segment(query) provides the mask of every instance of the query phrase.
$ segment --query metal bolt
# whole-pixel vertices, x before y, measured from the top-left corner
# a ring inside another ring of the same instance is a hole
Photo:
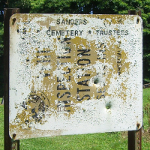
[[[14,24],[16,20],[16,18],[13,18],[12,26],[13,24],[14,26]]]

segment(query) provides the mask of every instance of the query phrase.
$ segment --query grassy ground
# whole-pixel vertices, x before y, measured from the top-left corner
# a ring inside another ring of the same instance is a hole
[[[3,148],[4,146],[3,147],[4,143],[4,109],[3,105],[0,105],[0,149],[1,150],[5,149]],[[2,97],[1,99],[0,97],[0,104],[1,104]]]
[[[24,150],[28,149],[29,150],[35,150],[33,149],[40,150],[108,150],[113,150],[117,148],[118,150],[127,149],[127,141],[126,139],[122,139],[121,133],[106,133],[104,134],[96,134],[80,135],[62,136],[60,136],[52,138],[41,138],[35,139],[21,140],[21,149]],[[35,142],[36,140],[36,144]]]
[[[145,130],[149,130],[150,128],[149,129],[150,125],[150,88],[146,89],[144,89],[143,96],[143,113],[144,119],[143,120],[144,124],[144,128]]]
[[[46,138],[41,138],[20,140],[20,149],[23,150],[127,150],[128,141],[127,140],[127,132],[117,132],[113,133],[106,133],[96,134],[80,135],[62,136]],[[145,150],[149,150],[150,146],[150,97],[150,89],[144,89],[143,98],[144,104],[143,102],[144,108],[144,132],[142,138],[142,149]],[[4,134],[3,129],[4,125],[3,124],[4,119],[3,118],[3,105],[0,105],[0,150],[3,150],[4,145],[3,142],[3,136]],[[1,98],[0,101],[1,103]],[[148,107],[149,109],[146,108]]]

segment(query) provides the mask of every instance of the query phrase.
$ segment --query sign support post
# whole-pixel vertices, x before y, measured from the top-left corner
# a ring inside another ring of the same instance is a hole
[[[128,150],[141,150],[142,144],[142,126],[139,130],[135,131],[128,131]],[[130,15],[137,15],[141,16],[141,11],[131,10],[129,10],[128,13]],[[137,126],[138,128],[138,123]]]
[[[4,55],[5,61],[4,59],[5,63],[4,61],[5,66],[4,77],[5,84],[4,85],[4,101],[5,99],[4,106],[4,150],[11,150],[13,149],[19,150],[19,141],[15,141],[15,142],[17,146],[16,145],[14,149],[13,144],[14,145],[9,135],[9,20],[12,15],[16,13],[19,13],[20,11],[20,9],[18,8],[6,8],[4,11]]]

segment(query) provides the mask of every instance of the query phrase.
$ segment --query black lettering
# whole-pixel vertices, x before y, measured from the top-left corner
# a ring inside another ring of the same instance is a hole
[[[108,33],[109,32],[104,30],[104,35],[107,35]]]
[[[60,77],[57,77],[57,82],[61,82],[64,81],[64,77],[61,81],[59,78]]]
[[[63,93],[60,97],[60,93],[57,94],[57,98],[61,98],[65,96],[65,95],[69,95],[67,97],[68,99],[71,95],[71,93],[70,92],[67,92]]]
[[[107,46],[103,44],[105,43],[101,43],[100,47],[104,46],[102,47],[105,48]]]
[[[102,92],[101,88],[100,91],[96,92],[99,93],[105,93],[105,88]]]
[[[84,20],[80,19],[80,24],[84,24]]]
[[[78,78],[82,76],[82,77],[86,76],[90,76],[90,74],[81,74],[83,75],[78,75]]]
[[[79,88],[77,88],[77,94],[79,94],[79,92],[87,92],[91,90],[89,89],[85,89],[79,90]]]
[[[79,30],[81,36],[82,36],[83,30]]]
[[[102,56],[97,58],[98,59],[106,59],[106,54],[104,54],[105,51],[107,50],[100,50],[98,51],[103,53],[102,54],[97,54],[97,56]]]
[[[121,35],[124,35],[124,30],[121,30]]]
[[[92,54],[84,54],[91,51],[89,50],[91,49],[84,49],[80,50],[80,49],[76,51],[80,52],[82,53],[78,53],[77,56],[81,55],[84,56],[90,56]]]
[[[47,35],[51,36],[50,32],[51,30],[50,26],[49,28],[46,32]]]
[[[37,51],[37,53],[50,53],[52,51],[50,50],[45,50],[41,51]]]
[[[50,58],[50,55],[44,55],[46,56],[42,56],[43,57],[46,58]],[[40,58],[41,56],[39,54],[37,57],[38,58]]]
[[[26,34],[26,28],[23,28],[23,34]]]
[[[69,82],[71,81],[71,76],[69,76],[69,80],[66,81]]]
[[[78,25],[79,24],[79,20],[77,19],[75,19],[75,25]]]
[[[60,84],[58,85],[57,86],[57,90],[67,90],[67,87],[66,89],[65,85]]]
[[[69,19],[69,24],[72,25],[74,24],[74,19]]]
[[[69,71],[62,74],[67,74],[71,72],[71,70],[72,69],[68,68]]]
[[[104,65],[103,70],[105,70],[107,66],[105,66]]]
[[[103,31],[101,29],[100,31],[100,35],[103,35]]]
[[[126,30],[125,33],[125,35],[128,35],[128,30]]]
[[[74,30],[71,30],[71,31],[70,35],[73,36],[74,36]]]
[[[69,30],[66,30],[67,34],[68,37],[69,34]]]
[[[118,71],[118,75],[120,75],[122,73]]]
[[[59,78],[60,77],[57,77],[57,82],[61,82],[65,80],[64,77],[61,81]],[[66,82],[70,82],[71,81],[71,77],[70,75],[68,80],[66,80]]]
[[[69,107],[71,106],[69,105],[64,105],[68,103],[64,103],[67,101],[59,101],[58,106],[57,104],[58,110],[58,112],[62,112],[62,111],[66,112],[70,112],[70,110],[67,110],[64,108]]]
[[[100,96],[97,96],[97,99],[101,99],[102,97],[105,98],[105,95],[104,94]]]
[[[83,21],[84,26],[85,25],[87,24],[87,20],[85,18]]]
[[[37,63],[50,62],[50,60],[37,60]]]
[[[99,31],[100,30],[96,30],[97,36],[99,32]]]
[[[63,30],[61,30],[61,36],[64,36],[65,35],[65,31]]]
[[[100,89],[101,90],[96,92],[99,93],[101,93],[101,95],[96,97],[98,98],[96,99],[101,99],[102,97],[105,98],[105,87],[104,90]],[[104,85],[105,86],[105,82]]]
[[[50,74],[47,73],[43,76],[47,77],[51,75]]]
[[[117,35],[120,35],[120,30],[117,30]]]
[[[68,59],[72,57],[70,56],[59,56],[56,58],[63,59]]]
[[[55,30],[52,30],[51,33],[52,36],[55,36]]]
[[[122,66],[121,61],[121,51],[117,51],[117,63],[118,75],[122,74],[121,73],[121,64]]]
[[[63,19],[61,23],[61,24],[65,24],[65,20]]]
[[[75,30],[75,36],[78,36],[78,32],[79,31]]]
[[[72,110],[66,110],[64,111],[70,112]]]
[[[117,51],[117,54],[120,55],[121,55],[121,51]]]
[[[112,35],[112,30],[109,30],[109,35]]]
[[[72,43],[68,41],[72,39],[70,38],[65,38],[63,39],[65,40],[60,43],[67,42],[65,43],[69,44]],[[69,31],[69,30],[68,29],[68,31]]]
[[[66,25],[69,25],[69,22],[67,18],[66,21]]]
[[[71,40],[71,38],[64,38],[64,42],[65,41]]]
[[[121,63],[121,59],[117,59],[117,62],[118,64]]]
[[[64,108],[63,112],[64,111],[66,111],[70,112],[70,110],[65,110],[65,107],[70,107],[70,105],[61,105],[66,103],[63,102],[65,101],[59,101],[58,105],[57,106],[57,107]],[[62,111],[62,109],[59,109],[59,111]]]
[[[60,19],[57,19],[57,22],[55,23],[60,24]]]
[[[105,50],[98,50],[98,51],[103,53],[107,51]]]
[[[114,31],[114,33],[115,35],[117,31],[116,30],[112,30]]]
[[[77,61],[78,65],[87,65],[91,63],[89,59],[80,59]]]
[[[60,31],[56,31],[56,36],[60,36],[61,35],[61,31],[59,30]]]
[[[62,103],[63,102],[65,104],[66,104],[70,103],[70,100],[62,100],[64,101],[58,101],[58,103]]]
[[[70,105],[65,105],[65,107],[70,107]]]
[[[77,96],[77,100],[80,101],[81,101],[86,97],[88,98],[85,100],[89,100],[90,99],[90,95],[84,95],[80,100],[79,96]]]
[[[85,81],[81,81],[76,84],[81,85],[88,86],[87,82],[90,80],[83,80]]]
[[[84,76],[90,76],[90,74],[84,74]]]

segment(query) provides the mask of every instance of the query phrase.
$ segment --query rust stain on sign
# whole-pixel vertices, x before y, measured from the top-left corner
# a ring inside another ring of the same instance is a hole
[[[58,14],[14,14],[10,20],[10,119],[10,136],[16,135],[16,139],[35,137],[71,134],[77,134],[103,132],[121,131],[128,130],[135,130],[137,121],[142,125],[142,25],[142,21],[139,16],[125,15],[80,15]]]

